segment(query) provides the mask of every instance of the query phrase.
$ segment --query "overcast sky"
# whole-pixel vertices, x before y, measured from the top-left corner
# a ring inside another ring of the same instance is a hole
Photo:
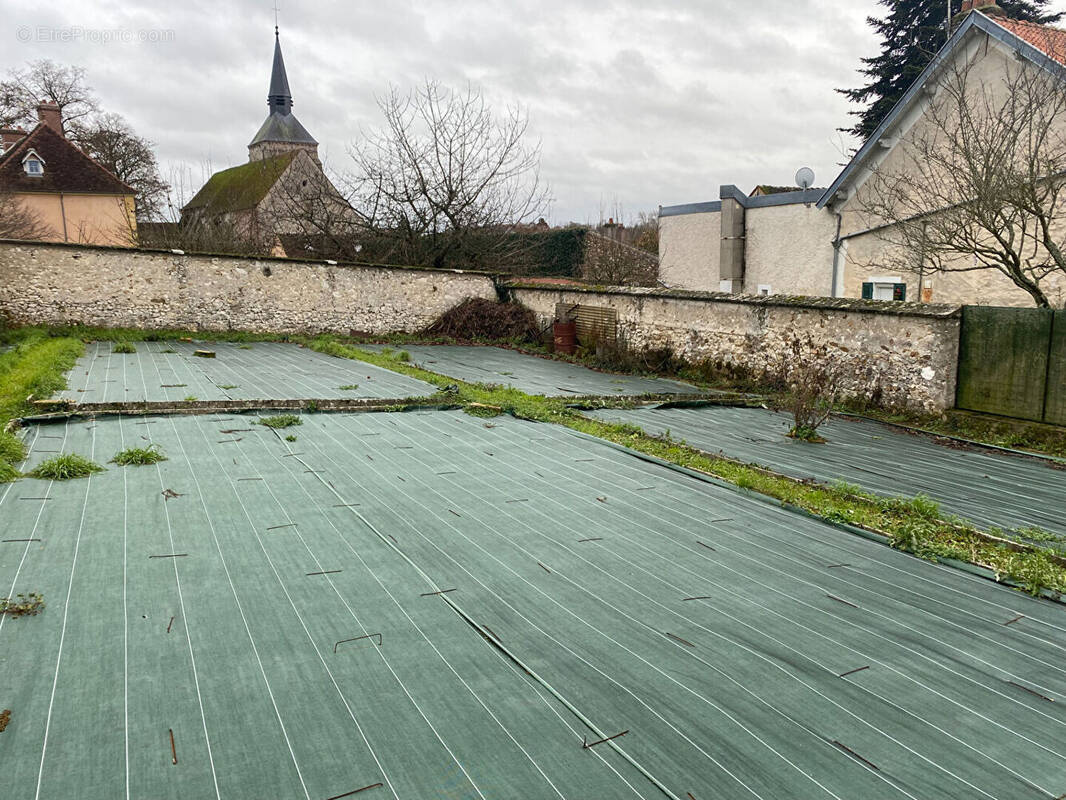
[[[798,167],[811,166],[820,186],[829,184],[852,142],[835,131],[848,124],[849,103],[833,89],[856,85],[860,57],[877,53],[877,41],[863,20],[879,10],[875,0],[596,0],[422,0],[418,3],[371,0],[279,0],[282,43],[298,118],[321,144],[320,153],[334,169],[346,168],[346,145],[380,122],[375,100],[391,83],[407,88],[429,76],[451,86],[479,85],[496,106],[519,102],[528,109],[534,136],[542,139],[542,173],[553,189],[552,223],[594,221],[620,207],[625,220],[663,205],[717,199],[719,184],[734,183],[747,192],[757,183],[791,184]],[[0,0],[0,72],[41,57],[83,66],[104,108],[124,115],[140,134],[152,140],[165,173],[174,164],[190,164],[196,184],[206,164],[216,170],[247,161],[246,145],[264,119],[273,43],[273,0],[187,0],[145,3],[57,0],[47,3]],[[1066,11],[1066,0],[1052,4]]]

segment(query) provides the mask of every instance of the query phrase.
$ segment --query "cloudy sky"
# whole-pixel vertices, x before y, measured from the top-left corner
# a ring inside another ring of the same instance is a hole
[[[346,146],[381,120],[374,100],[392,84],[407,88],[430,76],[452,86],[479,85],[495,106],[518,102],[528,109],[533,135],[542,141],[542,173],[553,189],[552,223],[593,221],[621,210],[623,219],[670,204],[717,199],[719,184],[734,183],[747,192],[757,183],[791,184],[798,167],[812,166],[821,185],[828,185],[852,142],[835,131],[847,123],[849,105],[833,88],[855,86],[860,57],[877,52],[877,42],[863,21],[878,10],[876,0],[574,0],[388,0],[279,0],[282,43],[298,118],[319,141],[324,159],[337,170],[346,168]],[[139,133],[154,141],[165,173],[175,165],[188,165],[195,189],[209,171],[245,162],[247,143],[264,119],[273,41],[273,0],[247,0],[120,3],[91,0],[55,0],[46,4],[0,0],[0,73],[40,57],[83,66],[104,108],[124,115]]]

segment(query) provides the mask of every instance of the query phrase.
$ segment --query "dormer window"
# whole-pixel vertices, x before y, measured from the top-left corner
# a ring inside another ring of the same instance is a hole
[[[22,160],[23,167],[26,174],[32,177],[41,177],[44,173],[45,162],[32,148]]]

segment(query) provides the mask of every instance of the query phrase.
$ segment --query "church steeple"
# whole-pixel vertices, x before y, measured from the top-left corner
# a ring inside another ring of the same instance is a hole
[[[276,111],[283,114],[290,114],[293,103],[290,91],[280,44],[279,31],[277,24],[275,30],[275,44],[272,71],[268,99],[268,106],[272,114]]]
[[[275,25],[275,43],[268,99],[268,116],[249,145],[249,161],[256,161],[290,151],[302,149],[307,150],[317,162],[317,143],[300,123],[292,112],[293,102],[281,49],[278,25]]]

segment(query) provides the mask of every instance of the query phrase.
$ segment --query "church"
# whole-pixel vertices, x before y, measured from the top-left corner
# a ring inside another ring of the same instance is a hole
[[[348,241],[357,215],[325,174],[318,153],[318,144],[292,112],[293,102],[281,49],[279,31],[275,25],[275,43],[268,99],[268,115],[248,145],[248,163],[215,173],[182,210],[182,225],[185,229],[212,232],[214,240],[239,242],[242,249],[279,256],[306,257],[313,254],[322,257],[337,255],[338,247],[332,241]]]

